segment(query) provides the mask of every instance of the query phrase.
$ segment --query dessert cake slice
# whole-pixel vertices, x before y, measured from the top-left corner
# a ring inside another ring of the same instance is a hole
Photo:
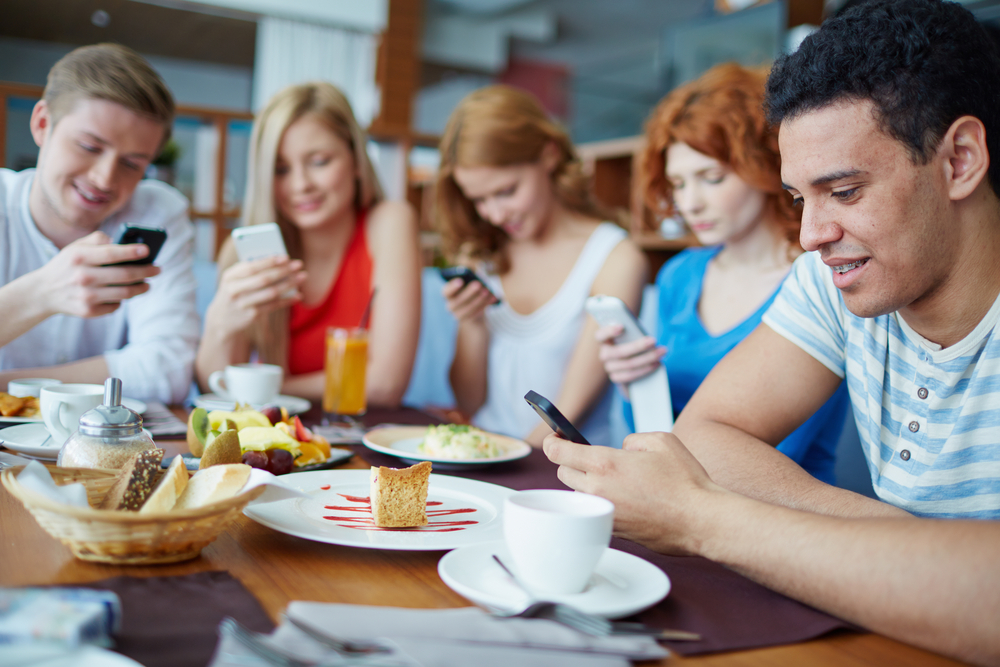
[[[390,528],[415,527],[427,525],[426,506],[429,477],[432,467],[430,462],[425,461],[408,468],[400,469],[372,466],[370,477],[370,497],[373,518],[376,526]]]

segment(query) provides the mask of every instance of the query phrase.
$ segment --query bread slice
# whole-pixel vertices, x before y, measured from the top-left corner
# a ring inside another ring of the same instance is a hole
[[[176,502],[187,486],[189,477],[183,457],[178,454],[173,460],[157,486],[140,509],[140,513],[166,512],[172,509]]]
[[[187,487],[174,506],[174,510],[197,508],[227,499],[239,493],[249,478],[251,470],[250,466],[243,464],[220,464],[198,471],[188,482]]]
[[[121,469],[106,496],[100,505],[99,509],[125,510],[138,511],[152,492],[164,453],[163,449],[154,449],[141,452],[131,457]]]
[[[370,477],[370,497],[373,517],[376,526],[391,528],[427,526],[426,506],[429,478],[432,467],[430,462],[425,461],[408,468],[398,469],[383,467],[372,467]]]

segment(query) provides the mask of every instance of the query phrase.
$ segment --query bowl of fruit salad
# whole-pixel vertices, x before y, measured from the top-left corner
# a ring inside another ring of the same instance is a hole
[[[332,450],[328,441],[304,426],[298,416],[290,417],[285,408],[267,407],[257,410],[237,403],[233,410],[218,410],[208,411],[200,407],[193,410],[188,418],[187,442],[192,454],[197,457],[222,456],[228,462],[241,462],[279,475],[299,470],[313,469],[334,459],[339,461],[350,456],[343,450]],[[238,456],[241,461],[229,461]]]

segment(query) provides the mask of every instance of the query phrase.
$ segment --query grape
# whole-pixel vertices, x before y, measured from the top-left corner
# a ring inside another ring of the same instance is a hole
[[[292,470],[294,461],[292,454],[284,449],[275,448],[266,450],[267,460],[267,464],[266,469],[270,471],[272,474],[279,475],[287,473]]]
[[[261,408],[260,412],[269,420],[272,426],[283,420],[280,410],[277,406],[268,406]]]
[[[254,451],[246,451],[242,457],[242,462],[254,468],[265,469],[267,468],[268,459],[264,452]]]

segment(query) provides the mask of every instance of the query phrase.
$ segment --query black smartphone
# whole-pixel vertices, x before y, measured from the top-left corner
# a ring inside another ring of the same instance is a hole
[[[464,266],[454,266],[450,267],[439,268],[440,274],[446,283],[456,278],[461,278],[463,282],[463,287],[473,281],[477,281],[485,287],[495,299],[497,304],[501,301],[489,288],[477,274],[469,268]]]
[[[583,445],[591,445],[572,423],[547,399],[534,391],[530,391],[525,394],[524,399],[556,434],[565,439]]]
[[[166,233],[163,229],[148,228],[133,226],[126,226],[123,231],[117,243],[121,245],[142,243],[148,246],[149,254],[144,258],[128,261],[119,262],[111,265],[117,266],[130,265],[147,265],[152,263],[156,258],[166,239]]]

